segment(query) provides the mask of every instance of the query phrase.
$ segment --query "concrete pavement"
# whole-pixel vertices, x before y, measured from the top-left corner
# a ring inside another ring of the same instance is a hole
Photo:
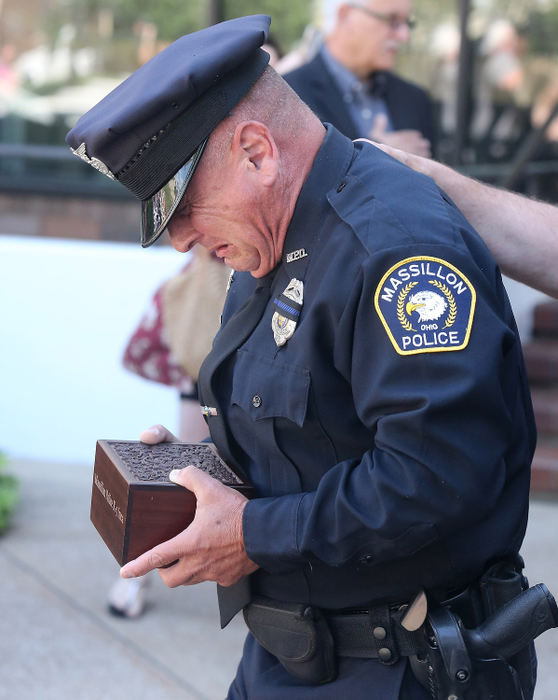
[[[0,540],[0,700],[120,700],[123,696],[144,700],[218,700],[224,697],[239,658],[245,629],[241,619],[236,619],[224,631],[219,630],[214,584],[169,590],[153,575],[149,592],[149,609],[137,620],[120,620],[106,613],[106,592],[117,577],[118,566],[89,521],[92,466],[15,460],[8,464],[8,471],[20,478],[21,500],[9,531]],[[558,531],[558,502],[533,500],[524,552],[532,584],[543,580],[558,598],[558,565],[555,542]],[[540,667],[539,682],[535,700],[555,700],[558,696],[558,631],[544,633],[537,643]]]
[[[106,611],[107,591],[118,576],[118,565],[89,521],[92,467],[23,461],[9,463],[7,471],[20,478],[21,500],[10,529],[0,540],[0,700],[119,700],[123,697],[156,700],[214,700],[224,696],[237,664],[245,632],[242,620],[236,620],[223,631],[219,630],[214,584],[170,590],[153,574],[149,591],[150,607],[142,617],[134,620],[124,620],[112,617]]]

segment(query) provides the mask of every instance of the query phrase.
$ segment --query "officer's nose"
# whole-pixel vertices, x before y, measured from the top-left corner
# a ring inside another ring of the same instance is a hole
[[[189,222],[186,216],[172,217],[167,227],[171,243],[177,252],[187,252],[194,246],[197,241],[197,234],[194,228]]]

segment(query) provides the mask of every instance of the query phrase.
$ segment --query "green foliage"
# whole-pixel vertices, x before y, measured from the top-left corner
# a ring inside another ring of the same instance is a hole
[[[527,35],[528,39],[529,52],[539,54],[556,54],[556,38],[558,34],[558,7],[554,6],[544,12],[536,11],[531,11],[528,22],[529,30]]]
[[[268,14],[272,19],[270,31],[277,40],[283,51],[289,50],[294,43],[300,39],[306,26],[312,21],[313,15],[312,2],[300,2],[300,0],[260,0],[256,2],[252,0],[224,0],[224,14],[226,19],[253,14]]]
[[[4,473],[6,458],[0,454],[0,534],[7,528],[10,517],[18,499],[18,483],[16,478]]]
[[[158,0],[154,2],[150,0],[112,0],[110,6],[114,13],[116,34],[128,35],[137,21],[151,22],[157,26],[159,39],[165,41],[172,41],[183,35],[202,28],[205,24],[205,9],[206,3],[202,0],[190,0],[186,3],[182,0]]]
[[[268,14],[272,17],[271,32],[283,52],[287,52],[302,36],[304,29],[313,20],[313,2],[302,3],[297,0],[207,0],[156,0],[74,0],[70,3],[54,0],[51,8],[43,14],[41,25],[51,48],[60,40],[60,28],[69,24],[77,28],[77,34],[72,43],[73,50],[84,47],[97,47],[100,58],[98,72],[109,75],[130,72],[138,67],[138,52],[140,25],[151,24],[156,28],[157,50],[183,35],[200,29],[210,24],[220,15],[226,19],[252,14]],[[108,36],[103,37],[100,32],[100,17],[104,12],[112,20],[112,30]],[[52,93],[58,85],[49,85],[42,88],[45,93]],[[71,78],[70,83],[75,84],[76,80]]]
[[[100,9],[110,10],[114,18],[114,36],[110,41],[116,41],[120,38],[132,39],[138,22],[149,22],[157,26],[158,40],[170,42],[185,34],[202,28],[210,23],[210,0],[156,0],[112,0],[105,2],[98,0],[73,0],[71,4],[55,3],[54,8],[48,13],[44,25],[52,43],[61,25],[69,21],[79,28],[79,40],[85,44],[94,39],[97,31],[97,20]],[[272,32],[286,52],[293,43],[300,39],[307,24],[311,22],[313,13],[313,4],[289,0],[221,0],[220,5],[224,20],[250,14],[269,14],[272,18]]]

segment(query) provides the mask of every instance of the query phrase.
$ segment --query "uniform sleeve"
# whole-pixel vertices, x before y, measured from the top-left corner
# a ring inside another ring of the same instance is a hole
[[[254,500],[245,508],[244,527],[248,556],[271,572],[282,572],[316,558],[334,567],[364,555],[376,563],[408,555],[488,517],[498,502],[508,479],[512,478],[508,456],[519,421],[524,420],[525,398],[519,376],[522,361],[517,333],[497,268],[487,255],[472,254],[465,246],[414,245],[377,254],[364,264],[338,328],[335,352],[337,369],[351,382],[357,418],[370,430],[370,447],[359,460],[342,461],[326,472],[314,492]]]

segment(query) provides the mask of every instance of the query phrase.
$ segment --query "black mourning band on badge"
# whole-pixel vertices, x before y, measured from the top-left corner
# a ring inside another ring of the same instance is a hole
[[[142,201],[152,196],[167,183],[188,160],[200,145],[248,92],[266,68],[270,57],[268,53],[259,48],[231,74],[225,76],[196,99],[193,104],[154,136],[138,152],[116,175],[117,179]]]
[[[296,322],[298,321],[302,308],[302,304],[296,302],[291,299],[282,293],[280,296],[275,298],[273,304],[276,311],[282,316]]]

